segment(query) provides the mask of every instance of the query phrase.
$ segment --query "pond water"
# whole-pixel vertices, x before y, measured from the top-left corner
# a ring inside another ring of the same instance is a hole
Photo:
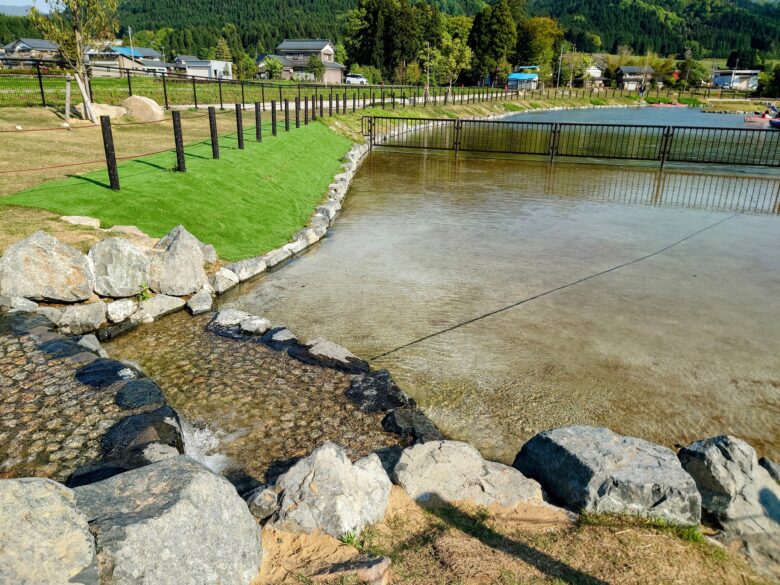
[[[316,249],[255,283],[245,285],[224,303],[286,324],[303,338],[323,335],[388,369],[449,437],[473,443],[488,457],[509,462],[525,440],[543,429],[574,423],[602,425],[672,446],[714,434],[731,433],[746,438],[767,456],[780,457],[780,222],[777,215],[779,185],[777,175],[704,175],[613,166],[463,158],[375,151],[357,174],[336,227]]]
[[[569,110],[537,111],[523,112],[503,119],[521,121],[625,124],[715,127],[732,128],[765,128],[766,126],[754,123],[745,123],[743,114],[704,113],[700,108],[676,107],[651,107],[607,108],[596,108]],[[762,110],[761,104],[756,104],[757,110]]]

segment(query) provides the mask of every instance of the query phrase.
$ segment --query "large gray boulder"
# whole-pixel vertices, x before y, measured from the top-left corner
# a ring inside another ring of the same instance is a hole
[[[683,467],[694,478],[702,499],[702,508],[714,517],[730,534],[761,534],[780,543],[780,486],[773,480],[768,471],[759,465],[755,450],[747,442],[732,436],[724,435],[694,442],[682,449],[678,455]]]
[[[181,225],[174,228],[164,237],[160,240],[150,252],[150,274],[149,285],[152,290],[166,295],[181,296],[192,294],[201,289],[207,282],[207,278],[204,268],[204,258],[199,241]]]
[[[202,289],[194,295],[188,300],[186,305],[187,307],[193,315],[199,315],[211,311],[213,304],[213,300],[211,295],[206,289]]]
[[[242,585],[250,583],[258,571],[262,556],[258,525],[246,505],[229,482],[188,457],[180,456],[162,461],[75,489],[78,505],[89,521],[91,531],[95,537],[101,585],[133,585],[141,583],[160,585],[212,585],[218,583]]]
[[[102,296],[117,298],[131,297],[140,293],[149,281],[150,261],[144,252],[127,239],[119,238],[107,238],[96,243],[92,246],[88,254],[94,265],[95,277],[95,292]]]
[[[260,256],[235,262],[226,266],[229,269],[238,276],[240,281],[243,282],[256,276],[264,272],[267,267],[264,257]]]
[[[597,513],[633,514],[663,520],[673,524],[698,525],[701,514],[701,499],[693,478],[683,470],[674,452],[666,448],[641,439],[619,435],[606,428],[582,426],[569,426],[539,433],[527,442],[518,454],[512,465],[525,475],[539,481],[544,489],[556,499],[570,508]]]
[[[163,294],[158,294],[149,299],[141,302],[138,310],[131,318],[140,322],[150,322],[161,318],[182,309],[186,304],[184,300],[180,298]]]
[[[542,487],[535,481],[527,478],[516,469],[496,462],[485,461],[474,447],[465,443],[454,441],[433,441],[406,448],[391,473],[392,481],[399,485],[418,503],[432,506],[461,501],[469,502],[482,506],[497,505],[508,508],[527,502],[543,503]]]
[[[279,495],[279,509],[273,521],[276,527],[286,530],[308,533],[323,532],[338,538],[349,533],[359,535],[366,526],[381,521],[385,513],[391,488],[391,483],[377,455],[373,454],[352,463],[343,448],[328,441],[313,451],[309,456],[301,460],[278,479],[275,487]]]
[[[58,324],[59,328],[64,332],[74,335],[79,335],[97,330],[102,324],[106,322],[106,304],[100,300],[100,302],[66,307],[62,312]]]
[[[71,303],[87,300],[92,294],[95,278],[92,263],[86,256],[77,250],[60,242],[41,230],[28,237],[10,246],[0,260],[0,295],[24,297],[29,299]]]
[[[86,516],[76,508],[76,498],[73,491],[51,480],[40,478],[0,479],[0,583],[11,585],[65,585],[69,584],[98,585],[94,540],[88,528]]]

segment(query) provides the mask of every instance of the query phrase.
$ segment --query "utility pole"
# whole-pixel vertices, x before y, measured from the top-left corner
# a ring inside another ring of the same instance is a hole
[[[132,27],[128,27],[128,31],[130,44],[131,52],[131,59],[134,58],[133,36],[132,38],[133,31]]]
[[[574,60],[571,64],[571,68],[569,84],[569,88],[573,88],[573,79],[574,73],[575,63]],[[575,60],[576,62],[576,45],[572,48],[574,49]]]
[[[739,63],[739,58],[737,58],[736,61],[735,66],[732,70],[731,86],[732,92],[734,89],[734,85],[736,69],[738,69]]]
[[[563,48],[563,43],[562,41],[559,59],[559,65],[556,84],[556,87],[560,87],[560,79],[562,66]]]
[[[427,54],[426,61],[426,77],[425,94],[426,102],[429,97],[430,93],[430,42],[426,41],[426,50]]]

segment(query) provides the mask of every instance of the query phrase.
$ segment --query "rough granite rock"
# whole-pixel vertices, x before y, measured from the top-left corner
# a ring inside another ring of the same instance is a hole
[[[251,317],[249,314],[242,311],[231,309],[225,309],[218,312],[213,321],[213,324],[222,327],[233,327],[238,325],[243,321]]]
[[[168,458],[177,457],[181,454],[177,448],[160,442],[151,442],[132,446],[120,452],[113,454],[109,457],[100,459],[79,467],[71,474],[66,483],[67,486],[73,488],[98,482],[128,471],[146,466]]]
[[[103,348],[96,336],[92,334],[82,336],[78,342],[78,344],[86,348],[99,356],[99,357],[104,358],[108,358],[107,352]]]
[[[55,238],[42,231],[38,231],[27,238],[9,246],[0,260],[0,295],[15,296],[36,300],[48,300],[58,302],[77,302],[89,299],[94,288],[95,277],[91,261],[83,254],[74,248],[61,243]]]
[[[294,346],[289,349],[289,355],[306,363],[315,363],[324,366],[338,369],[352,373],[368,372],[370,368],[368,363],[354,355],[348,350],[325,338],[318,337],[300,346]]]
[[[288,259],[293,254],[290,250],[285,247],[282,247],[275,250],[273,250],[264,255],[264,259],[266,264],[268,268],[275,266]]]
[[[267,268],[265,258],[261,256],[242,260],[225,266],[238,276],[240,281],[243,282],[256,276],[264,272]]]
[[[417,408],[402,407],[393,410],[388,413],[382,421],[382,426],[385,431],[397,434],[405,438],[411,438],[417,443],[422,443],[443,440],[444,436],[431,420],[426,416],[424,412]]]
[[[701,514],[701,498],[692,477],[683,470],[673,451],[641,439],[619,435],[606,428],[582,426],[569,426],[539,433],[526,443],[516,457],[513,466],[527,476],[539,481],[546,492],[568,507],[589,512],[633,514],[663,520],[673,524],[698,525]]]
[[[65,585],[69,584],[98,585],[98,578],[93,537],[90,533],[85,515],[76,508],[76,498],[73,491],[51,480],[40,478],[0,479],[0,583],[11,585]]]
[[[14,310],[26,312],[35,312],[39,310],[39,306],[36,302],[26,299],[22,297],[10,297],[6,304],[9,308]]]
[[[102,439],[101,444],[105,458],[114,458],[129,448],[148,443],[161,443],[176,448],[180,453],[184,453],[184,443],[182,433],[182,427],[179,415],[174,409],[166,405],[154,410],[130,416],[120,420],[108,429]]]
[[[262,335],[271,328],[271,322],[267,319],[255,316],[251,316],[246,319],[242,320],[239,325],[242,332],[247,334],[258,335]]]
[[[142,96],[135,95],[127,98],[121,102],[122,107],[126,110],[126,114],[135,120],[141,122],[151,122],[165,120],[165,114],[163,108],[152,99]]]
[[[215,264],[218,260],[218,255],[214,246],[207,244],[203,244],[201,241],[201,249],[204,257],[204,261],[208,264]]]
[[[353,463],[348,458],[345,449],[327,441],[277,479],[275,488],[280,492],[280,508],[273,520],[275,526],[284,530],[309,533],[321,531],[337,538],[349,533],[359,535],[366,526],[383,520],[391,488],[391,483],[377,456],[372,454]]]
[[[228,268],[223,267],[214,275],[212,283],[214,289],[217,294],[220,295],[230,290],[239,284],[239,278],[233,271]]]
[[[53,307],[39,306],[36,312],[50,320],[54,325],[58,325],[60,321],[62,316],[63,310]]]
[[[166,295],[181,296],[192,294],[201,289],[207,281],[207,277],[203,267],[204,259],[199,241],[181,225],[174,228],[155,245],[154,249],[150,251],[150,274],[149,285],[152,290]]]
[[[525,502],[543,503],[541,486],[535,481],[527,478],[516,469],[496,462],[485,461],[475,448],[465,443],[453,441],[433,441],[413,446],[404,450],[391,475],[393,482],[399,485],[414,499],[419,503],[433,506],[460,501],[466,501],[482,506],[498,505],[509,508]]]
[[[164,460],[75,490],[78,506],[86,515],[95,538],[101,585],[135,585],[142,583],[161,585],[248,585],[257,574],[262,558],[259,527],[243,501],[229,482],[186,456]]]
[[[266,485],[261,485],[244,495],[244,500],[246,501],[250,511],[259,522],[263,522],[275,514],[279,509],[279,491],[274,487]]]
[[[88,255],[93,263],[95,275],[95,292],[101,296],[117,298],[131,297],[140,293],[149,281],[150,264],[147,255],[140,249],[127,239],[114,237],[99,241],[92,246]]]
[[[352,376],[350,388],[346,391],[346,396],[358,405],[361,411],[368,413],[379,412],[387,412],[396,408],[404,407],[415,408],[417,403],[396,384],[387,369],[381,370]]]
[[[294,237],[295,240],[303,241],[305,244],[304,248],[312,245],[320,240],[322,236],[315,228],[311,227],[310,228],[306,228],[298,232]]]
[[[307,245],[306,241],[302,239],[294,239],[294,241],[289,243],[285,245],[285,249],[286,249],[293,255],[297,254],[301,252],[306,249]]]
[[[108,304],[106,308],[108,320],[112,323],[119,323],[126,320],[138,310],[138,302],[132,299],[121,299]]]
[[[83,384],[91,386],[95,388],[105,388],[117,382],[139,379],[141,375],[139,371],[132,367],[120,361],[101,358],[79,368],[76,372],[75,376],[77,380]]]
[[[776,580],[780,580],[780,487],[767,470],[759,465],[755,451],[748,443],[735,437],[724,435],[694,442],[681,450],[679,456],[683,466],[693,477],[701,494],[703,509],[725,530],[719,537],[728,543],[737,541],[754,566],[760,571]]]
[[[211,311],[213,304],[213,300],[209,290],[203,289],[191,297],[187,302],[187,309],[194,315],[198,315]]]
[[[97,330],[102,324],[106,322],[106,303],[99,302],[82,305],[77,305],[66,307],[61,314],[58,325],[63,332],[75,335],[79,335]]]
[[[151,298],[141,302],[139,310],[133,315],[133,319],[139,320],[143,322],[153,321],[172,313],[182,309],[186,304],[184,300],[180,298],[163,294],[158,294]]]

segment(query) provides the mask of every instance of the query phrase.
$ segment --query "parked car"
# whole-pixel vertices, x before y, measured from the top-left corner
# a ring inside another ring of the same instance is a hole
[[[360,74],[352,73],[346,74],[345,83],[348,84],[364,85],[368,84],[367,78]]]

